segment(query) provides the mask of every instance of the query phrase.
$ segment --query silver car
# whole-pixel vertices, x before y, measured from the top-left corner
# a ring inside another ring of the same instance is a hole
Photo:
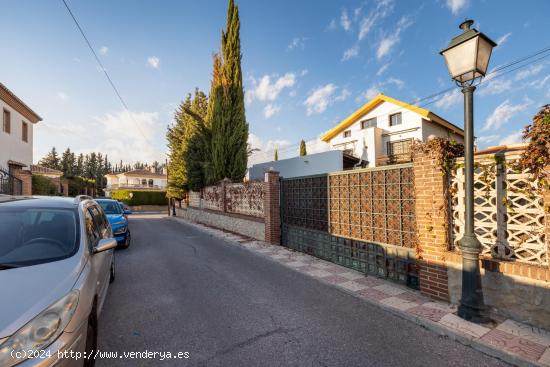
[[[101,207],[89,197],[66,198],[26,197],[10,197],[2,196],[0,203],[0,367],[21,366],[93,366],[97,340],[97,320],[105,299],[109,285],[114,279],[114,249],[117,243],[112,234],[111,228]]]

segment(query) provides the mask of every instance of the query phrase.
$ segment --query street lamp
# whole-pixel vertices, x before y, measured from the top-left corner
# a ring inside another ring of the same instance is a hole
[[[439,53],[444,57],[452,79],[461,87],[464,95],[465,166],[465,229],[464,234],[460,241],[463,262],[462,275],[462,293],[458,310],[458,316],[464,319],[479,323],[488,321],[485,311],[479,264],[479,256],[481,249],[481,244],[475,235],[474,226],[474,203],[473,180],[474,176],[473,93],[476,88],[474,84],[480,81],[486,73],[492,50],[497,44],[480,32],[472,28],[474,20],[466,20],[459,26],[463,33],[452,39],[448,47]]]

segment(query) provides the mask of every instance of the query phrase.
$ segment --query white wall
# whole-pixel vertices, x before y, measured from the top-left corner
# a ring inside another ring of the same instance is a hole
[[[463,143],[463,137],[455,133],[436,123],[427,120],[423,120],[422,125],[422,132],[423,140],[427,140],[431,136],[444,137],[450,140],[454,140],[460,143]]]
[[[23,163],[27,165],[26,169],[30,169],[30,166],[33,162],[33,124],[22,116],[22,115],[2,100],[0,100],[0,166],[8,169],[8,161],[11,160]],[[11,130],[10,135],[3,131],[3,110],[4,108],[11,112]],[[22,139],[22,124],[24,120],[28,125],[28,142],[24,142]]]

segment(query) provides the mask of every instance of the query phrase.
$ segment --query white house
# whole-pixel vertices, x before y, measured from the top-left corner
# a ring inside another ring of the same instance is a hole
[[[157,191],[161,191],[166,190],[167,184],[167,175],[163,172],[162,174],[156,173],[154,168],[148,169],[139,169],[117,174],[109,174],[105,176],[107,180],[106,188],[104,190],[107,196],[114,190],[121,189],[135,189]]]
[[[331,150],[343,150],[346,154],[360,158],[364,166],[373,167],[380,165],[410,161],[411,144],[414,140],[425,141],[432,137],[443,137],[459,142],[463,142],[464,133],[462,129],[428,110],[392,98],[380,93],[322,136],[321,139],[329,144]]]
[[[30,168],[33,161],[33,125],[43,119],[37,114],[20,99],[0,82],[0,111],[2,114],[0,132],[0,169],[9,170],[9,172],[26,167]]]

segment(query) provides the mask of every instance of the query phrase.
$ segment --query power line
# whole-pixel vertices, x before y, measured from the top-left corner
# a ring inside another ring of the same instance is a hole
[[[486,74],[486,77],[496,74],[498,74],[491,78],[487,78],[482,80],[479,85],[501,77],[515,71],[533,64],[541,60],[550,56],[550,47],[546,47],[531,54],[512,61],[493,70]],[[457,89],[455,86],[453,86],[416,100],[408,104],[419,107],[427,106],[440,100],[443,98],[435,98]],[[276,148],[279,154],[295,149],[299,146],[300,142],[298,142],[281,149]],[[545,52],[546,54],[535,59],[527,63],[501,73],[499,72],[513,66],[521,63],[534,57],[544,54]],[[275,149],[261,152],[256,155],[267,156],[270,154],[274,154]],[[303,139],[306,141],[310,141],[318,138],[318,136]],[[377,115],[370,118],[377,118],[388,114],[384,114],[382,115]],[[402,109],[397,107],[394,111],[390,111],[389,114]],[[426,103],[418,104],[422,101],[427,101]],[[403,113],[412,113],[412,111],[406,111]]]
[[[146,136],[141,129],[139,125],[135,120],[132,115],[125,101],[119,92],[113,81],[109,75],[106,69],[103,65],[101,61],[91,44],[83,29],[80,25],[78,21],[73,13],[70,8],[66,0],[62,0],[63,3],[74,22],[80,33],[84,39],[89,49],[92,53],[96,61],[100,67],[119,100],[130,118],[136,126],[143,137],[146,141],[151,142]]]

